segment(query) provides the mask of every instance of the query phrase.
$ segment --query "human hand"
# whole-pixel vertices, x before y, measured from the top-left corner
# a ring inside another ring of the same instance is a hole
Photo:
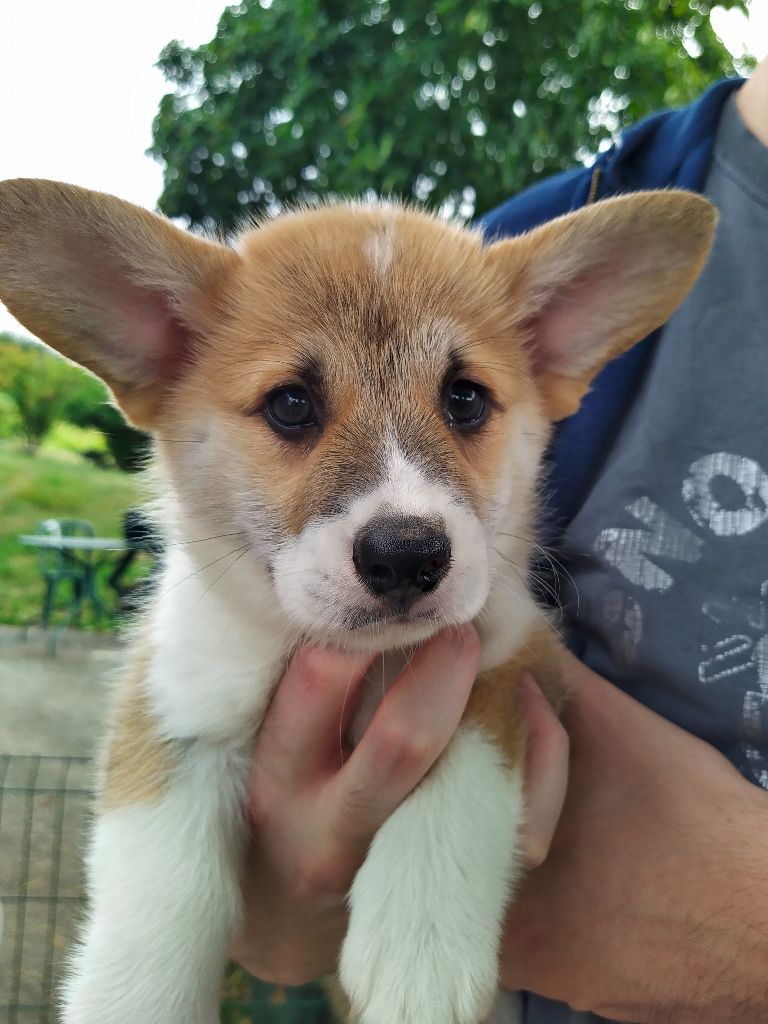
[[[502,959],[503,987],[530,991],[613,1019],[651,1024],[761,1024],[768,1019],[768,796],[743,778],[716,750],[640,705],[568,655],[565,672],[574,689],[563,716],[572,743],[567,798],[547,860],[528,875],[508,915]],[[537,822],[536,793],[542,787],[554,793],[565,777],[562,756],[552,756],[545,764],[529,765],[529,826],[538,831],[537,850],[545,849],[552,813]],[[540,696],[533,701],[541,728],[553,735],[553,718]]]
[[[370,664],[371,656],[306,646],[293,660],[279,685],[256,742],[249,789],[253,836],[244,878],[245,922],[231,955],[253,974],[276,983],[297,984],[334,971],[347,923],[346,896],[375,832],[423,778],[448,744],[459,723],[477,671],[480,641],[470,627],[441,633],[422,646],[386,694],[354,752],[345,748],[343,739],[355,705],[356,690]]]

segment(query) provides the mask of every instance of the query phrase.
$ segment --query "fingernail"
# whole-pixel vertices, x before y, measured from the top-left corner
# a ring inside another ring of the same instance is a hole
[[[322,672],[327,671],[333,653],[331,649],[318,644],[308,643],[303,646],[298,654],[298,658],[306,668],[316,672]]]
[[[534,696],[541,695],[540,687],[530,672],[526,671],[521,675],[519,685],[521,690],[526,694],[530,696]]]
[[[365,669],[374,659],[375,655],[369,652],[344,650],[339,648],[310,642],[303,647],[300,653],[300,657],[305,667],[314,672],[325,675],[335,675],[342,672],[362,673]]]
[[[449,633],[457,648],[462,650],[469,645],[477,645],[479,641],[477,633],[474,627],[471,623],[460,625],[455,631]]]

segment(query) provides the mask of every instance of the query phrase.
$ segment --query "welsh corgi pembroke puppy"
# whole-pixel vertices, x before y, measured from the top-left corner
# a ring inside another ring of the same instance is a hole
[[[503,911],[518,878],[525,736],[515,697],[521,671],[530,669],[554,703],[561,697],[557,635],[526,587],[542,458],[553,423],[575,412],[599,368],[668,319],[696,279],[708,253],[716,218],[711,204],[696,195],[672,191],[638,193],[597,203],[516,238],[488,243],[480,233],[395,203],[343,203],[287,213],[244,231],[232,247],[182,231],[167,220],[110,196],[38,179],[0,183],[0,299],[39,338],[104,379],[129,421],[154,433],[168,550],[162,577],[126,667],[105,748],[88,863],[89,909],[62,999],[64,1024],[215,1024],[222,969],[240,918],[240,872],[246,835],[245,792],[252,741],[291,653],[302,640],[392,654],[395,666],[438,629],[474,622],[481,641],[481,669],[460,727],[440,760],[376,835],[349,894],[350,919],[338,972],[355,1017],[365,1024],[479,1024],[493,1004]]]

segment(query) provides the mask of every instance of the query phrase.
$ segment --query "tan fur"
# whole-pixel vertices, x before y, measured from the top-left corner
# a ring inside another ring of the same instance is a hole
[[[572,378],[546,372],[539,376],[539,389],[548,418],[555,422],[559,421],[577,412],[584,397],[588,392],[591,381],[591,376],[576,377]]]
[[[560,639],[552,626],[544,620],[541,627],[528,636],[524,645],[511,660],[496,668],[480,674],[471,693],[462,721],[479,726],[493,738],[499,749],[503,752],[510,767],[521,764],[525,755],[525,732],[517,699],[517,689],[522,676],[526,671],[531,673],[552,705],[558,711],[567,692],[561,670]]]
[[[488,497],[487,479],[495,475],[506,437],[501,429],[490,431],[483,445],[457,440],[440,413],[440,386],[452,352],[464,352],[468,376],[494,388],[504,409],[519,399],[526,359],[521,347],[508,344],[511,315],[488,294],[488,280],[480,237],[409,211],[397,209],[388,212],[392,258],[387,272],[375,271],[366,248],[382,217],[381,210],[343,207],[281,218],[243,239],[243,263],[235,288],[237,313],[224,328],[212,354],[188,382],[221,408],[228,409],[248,467],[283,518],[282,526],[291,534],[300,531],[309,516],[333,506],[344,478],[362,485],[378,471],[381,442],[390,420],[407,452],[458,487],[480,511]],[[317,367],[328,387],[328,420],[320,442],[306,450],[278,442],[261,418],[243,419],[242,412],[254,406],[254,399],[287,380],[296,379],[305,358]]]
[[[158,736],[156,722],[151,712],[144,687],[145,676],[149,663],[149,651],[144,645],[133,664],[131,672],[121,689],[113,713],[105,746],[101,781],[98,798],[100,810],[107,811],[138,803],[157,802],[169,788],[171,775],[177,763],[175,744]]]

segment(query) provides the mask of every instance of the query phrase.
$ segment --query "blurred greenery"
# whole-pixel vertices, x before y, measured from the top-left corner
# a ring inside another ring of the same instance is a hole
[[[119,412],[108,402],[107,388],[92,376],[38,343],[0,334],[0,622],[26,624],[36,620],[40,612],[43,587],[35,551],[18,545],[17,534],[34,532],[38,523],[47,518],[81,518],[91,521],[98,536],[121,536],[121,516],[128,508],[144,500],[139,478],[126,475],[121,469],[136,469],[145,460],[147,437],[126,424]],[[135,563],[124,580],[128,584],[146,571],[146,564]],[[115,604],[115,594],[106,595],[106,604]]]
[[[30,458],[19,442],[0,441],[0,604],[0,622],[22,624],[34,622],[41,612],[42,585],[36,552],[19,544],[16,535],[33,532],[40,520],[51,517],[70,517],[87,519],[93,523],[97,536],[121,536],[121,513],[145,499],[139,477],[126,474],[116,469],[102,469],[85,461],[77,452],[52,446],[49,441],[40,448],[36,458]],[[68,441],[72,445],[74,428],[69,428]]]
[[[108,450],[106,439],[101,431],[95,428],[81,428],[71,423],[64,421],[58,421],[53,426],[41,446],[43,451],[53,450],[57,449],[81,455],[85,452],[97,452],[106,454]]]
[[[57,420],[62,418],[67,401],[81,388],[85,374],[70,363],[54,356],[39,344],[15,339],[5,335],[0,337],[0,391],[14,403],[16,411],[16,429],[24,437],[31,455]]]
[[[214,40],[193,50],[174,40],[165,47],[158,63],[174,90],[162,100],[154,125],[153,155],[165,162],[165,186],[159,204],[164,213],[209,227],[217,223],[231,229],[247,214],[275,210],[288,201],[314,202],[325,194],[397,193],[464,216],[488,209],[541,176],[586,159],[623,126],[657,108],[686,103],[719,77],[736,73],[732,59],[710,26],[711,0],[437,0],[431,2],[367,0],[353,6],[341,0],[245,0],[223,12]],[[721,7],[745,9],[744,0],[719,0]]]
[[[334,1019],[322,984],[317,981],[297,988],[289,988],[259,981],[234,964],[230,964],[225,975],[219,1024],[252,1024],[257,1021],[261,1024],[332,1024]]]
[[[73,443],[64,447],[94,455],[108,450],[112,459],[102,459],[106,463],[112,462],[125,471],[140,469],[145,464],[148,445],[148,436],[127,424],[119,411],[110,403],[107,388],[89,373],[36,342],[0,333],[0,438],[23,436],[28,446],[28,453],[32,454],[46,437],[64,421],[79,427],[96,429],[70,434]]]

